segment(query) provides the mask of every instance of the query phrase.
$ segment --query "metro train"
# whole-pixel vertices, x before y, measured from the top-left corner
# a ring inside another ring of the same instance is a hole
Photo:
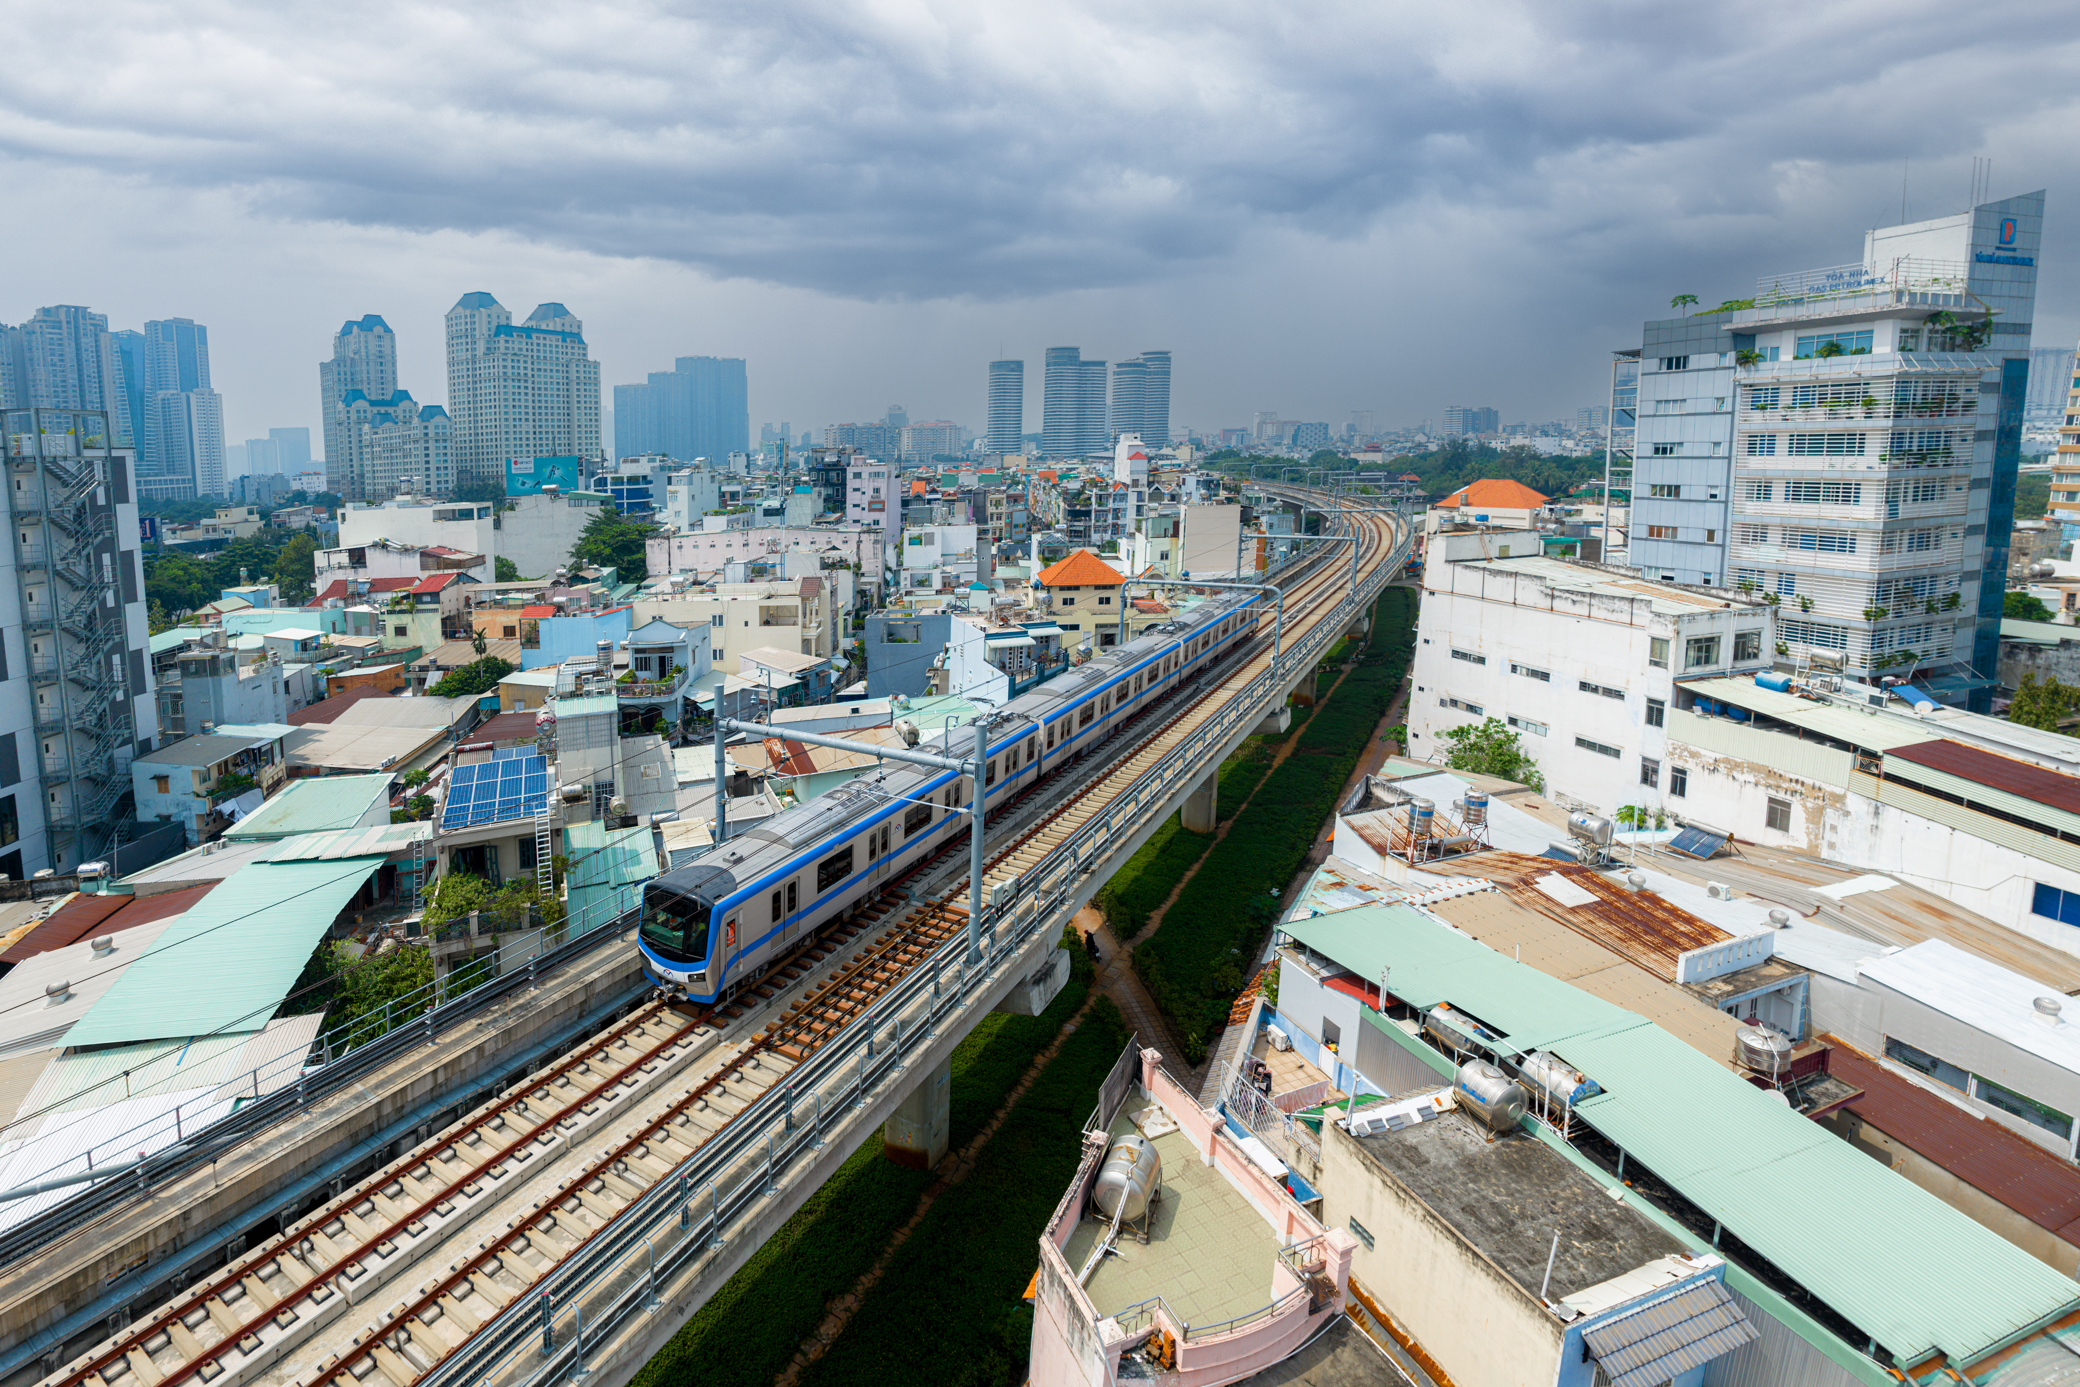
[[[646,974],[667,996],[703,1004],[719,1002],[758,978],[807,938],[961,833],[970,782],[964,774],[893,760],[869,783],[855,782],[781,814],[645,885],[638,938]],[[1127,719],[1169,694],[1253,635],[1270,602],[1263,594],[1236,594],[1200,604],[1191,613],[1029,690],[996,710],[986,735],[985,815],[1067,762],[1091,750]],[[959,725],[917,748],[953,759],[973,758],[974,733]]]

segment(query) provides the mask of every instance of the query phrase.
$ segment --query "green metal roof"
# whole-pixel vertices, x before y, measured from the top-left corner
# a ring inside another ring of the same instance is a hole
[[[353,859],[251,864],[234,873],[167,928],[151,948],[131,964],[65,1037],[67,1047],[124,1043],[259,1027],[272,1016],[331,923],[385,858],[372,856]]]
[[[647,826],[610,831],[597,821],[566,825],[565,850],[569,864],[566,876],[568,913],[583,928],[599,923],[618,905],[622,909],[634,908],[635,898],[631,888],[658,875],[653,829]]]
[[[618,699],[613,694],[578,697],[562,697],[554,699],[553,710],[558,718],[574,717],[595,714],[618,712]]]
[[[208,628],[199,626],[180,626],[170,628],[148,638],[150,654],[156,655],[183,645],[190,639],[207,633]]]
[[[362,826],[379,805],[385,808],[379,819],[387,823],[387,804],[392,776],[387,773],[297,779],[225,833],[225,837],[236,840],[281,838],[305,832],[329,832]]]
[[[1550,1047],[1606,1090],[1576,1106],[1575,1113],[1903,1362],[1911,1363],[1937,1350],[1965,1363],[2052,1317],[2080,1308],[2080,1286],[1647,1021],[1513,960],[1405,906],[1361,908],[1284,924],[1283,932],[1370,981],[1388,969],[1387,990],[1421,1009],[1447,1001],[1502,1031],[1521,1048]]]

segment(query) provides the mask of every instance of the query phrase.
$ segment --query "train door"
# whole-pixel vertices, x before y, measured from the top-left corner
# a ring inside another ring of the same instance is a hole
[[[894,820],[889,818],[867,834],[866,845],[868,860],[867,874],[869,882],[877,885],[895,873],[892,855]]]

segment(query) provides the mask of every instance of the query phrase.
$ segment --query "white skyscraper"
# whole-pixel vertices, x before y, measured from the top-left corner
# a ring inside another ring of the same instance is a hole
[[[351,391],[370,401],[389,402],[398,391],[395,335],[380,315],[369,314],[358,320],[347,320],[333,340],[333,357],[319,365],[327,488],[349,500],[368,499],[364,477],[355,469],[357,456],[347,400]]]
[[[502,482],[506,458],[545,456],[601,457],[599,368],[589,357],[580,321],[560,303],[541,303],[522,325],[513,325],[510,313],[488,292],[465,293],[445,318],[450,413],[453,417],[453,457],[457,484]]]
[[[221,399],[211,387],[207,328],[188,319],[147,321],[143,335],[142,421],[137,482],[142,499],[182,499],[225,495],[225,462]]]

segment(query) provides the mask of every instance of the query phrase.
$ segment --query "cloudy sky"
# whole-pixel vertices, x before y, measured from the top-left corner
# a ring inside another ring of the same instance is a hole
[[[1108,360],[1158,346],[1176,353],[1174,422],[1199,428],[1241,425],[1259,408],[1339,424],[1360,408],[1393,425],[1436,418],[1446,404],[1494,404],[1507,420],[1558,418],[1600,397],[1608,356],[1677,293],[1745,295],[1759,274],[1855,260],[1864,228],[1900,220],[1925,218],[1963,210],[1974,155],[1993,158],[1992,196],[2049,189],[2035,345],[2070,345],[2080,324],[2080,205],[2080,8],[2069,0],[1957,5],[1905,0],[1741,4],[1236,3],[1232,0],[776,0],[311,4],[301,0],[15,0],[0,9],[0,322],[55,302],[91,304],[121,326],[172,315],[207,323],[230,439],[317,420],[315,367],[342,319],[380,312],[401,335],[402,383],[423,401],[446,399],[440,317],[464,290],[491,290],[520,318],[540,300],[562,300],[581,317],[607,386],[696,353],[749,358],[753,422],[876,418],[892,403],[979,427],[987,359],[1028,359],[1028,428],[1037,428],[1040,353],[1066,343]]]

